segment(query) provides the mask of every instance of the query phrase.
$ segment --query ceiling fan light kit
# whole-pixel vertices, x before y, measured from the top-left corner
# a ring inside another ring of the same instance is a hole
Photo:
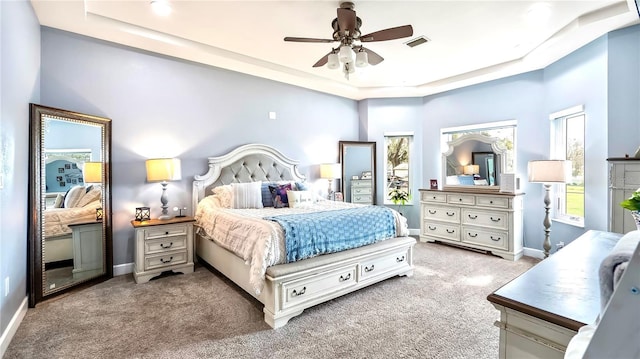
[[[365,35],[361,35],[360,28],[362,21],[356,15],[353,2],[342,2],[337,10],[337,18],[333,19],[332,24],[333,31],[332,39],[305,38],[295,37],[285,37],[283,41],[298,42],[325,43],[340,42],[340,46],[332,49],[329,53],[316,62],[312,67],[320,67],[326,64],[329,69],[336,69],[342,66],[342,70],[348,80],[350,74],[355,73],[355,67],[364,67],[368,65],[377,65],[385,59],[373,51],[364,47],[357,43],[367,42],[386,41],[413,36],[413,30],[411,25],[407,25],[381,30]]]

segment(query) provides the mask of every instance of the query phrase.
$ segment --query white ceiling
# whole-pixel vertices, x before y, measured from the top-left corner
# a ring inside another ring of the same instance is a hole
[[[347,81],[342,71],[311,67],[338,43],[298,43],[282,41],[285,36],[332,39],[332,22],[341,1],[197,1],[169,0],[173,11],[169,16],[163,17],[153,14],[149,0],[118,1],[114,0],[31,0],[41,25],[211,65],[358,100],[366,98],[423,96],[486,81],[542,68],[610,31],[639,23],[638,11],[633,0],[507,1],[355,1],[355,10],[362,23],[361,30],[364,34],[392,27],[411,24],[415,32],[412,37],[382,42],[370,42],[364,45],[386,59],[380,65],[357,68]],[[550,10],[548,19],[535,21],[530,18],[531,9],[541,6]],[[425,36],[430,42],[412,48],[404,43],[419,36]]]

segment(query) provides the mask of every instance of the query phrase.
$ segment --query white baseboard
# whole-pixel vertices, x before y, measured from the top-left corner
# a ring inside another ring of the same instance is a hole
[[[414,235],[419,236],[420,234],[420,229],[413,229],[409,228],[409,235]]]
[[[25,297],[19,308],[13,316],[7,327],[0,338],[0,358],[3,357],[11,341],[23,319],[27,312],[28,306],[28,297]]]
[[[134,265],[134,263],[125,263],[127,264],[114,265],[113,268],[113,275],[116,276],[124,275],[126,274],[133,273]]]
[[[525,247],[524,249],[523,247],[523,255],[526,256],[540,259],[544,259],[544,253],[542,250],[530,248]]]

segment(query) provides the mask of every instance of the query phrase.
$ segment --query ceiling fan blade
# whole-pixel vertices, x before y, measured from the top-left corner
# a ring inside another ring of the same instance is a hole
[[[367,53],[368,59],[368,63],[371,65],[376,65],[382,62],[384,59],[383,57],[371,50],[367,48],[363,47],[360,48],[365,51]]]
[[[333,52],[330,52],[316,62],[313,66],[314,67],[321,67],[325,65],[328,61],[328,56]]]
[[[297,42],[319,43],[331,43],[336,41],[337,40],[331,39],[324,39],[310,38],[290,37],[286,37],[285,36],[284,41]]]
[[[405,25],[403,26],[395,27],[382,30],[365,35],[362,35],[359,40],[362,42],[366,42],[383,41],[392,40],[400,38],[408,37],[413,35],[413,30],[411,25]]]
[[[340,34],[344,36],[348,34],[352,36],[355,32],[357,20],[356,19],[356,12],[350,9],[338,8],[337,11],[337,17]]]

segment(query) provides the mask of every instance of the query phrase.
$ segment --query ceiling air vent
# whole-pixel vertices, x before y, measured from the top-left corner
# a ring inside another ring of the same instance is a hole
[[[422,44],[426,43],[430,40],[424,36],[421,36],[416,38],[404,43],[408,46],[412,48]]]

